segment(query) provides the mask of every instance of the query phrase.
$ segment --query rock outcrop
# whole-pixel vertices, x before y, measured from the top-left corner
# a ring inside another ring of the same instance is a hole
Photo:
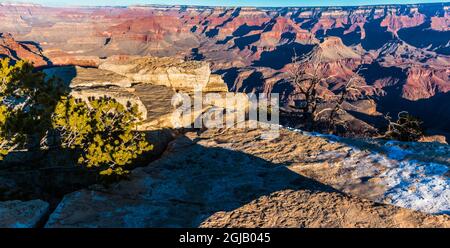
[[[421,99],[426,99],[436,95],[437,94],[450,92],[450,71],[449,67],[442,69],[430,69],[417,67],[413,67],[409,69],[407,78],[406,83],[403,87],[403,94],[404,98],[415,101]]]
[[[315,59],[325,63],[329,62],[333,62],[343,60],[361,60],[363,57],[354,50],[349,47],[345,46],[342,42],[341,38],[332,36],[323,39],[325,40],[313,49],[313,59]]]
[[[0,202],[0,228],[32,228],[36,227],[44,221],[44,217],[46,217],[49,212],[49,204],[43,201],[39,200],[34,200],[25,202],[19,201],[12,201]]]
[[[196,90],[200,90],[204,93],[212,92],[219,93],[229,92],[227,86],[219,75],[212,74],[208,62],[186,61],[175,58],[169,58],[116,56],[103,61],[99,68],[87,68],[76,66],[53,67],[44,70],[48,78],[56,77],[61,79],[70,91],[70,95],[86,101],[91,98],[110,97],[125,105],[129,103],[137,105],[144,121],[139,128],[146,131],[161,128],[173,128],[173,113],[176,109],[172,102],[172,98],[178,91],[191,93]],[[193,114],[191,118],[183,119],[183,126],[191,123],[211,106],[208,105]],[[212,105],[219,104],[221,108],[225,108],[225,103],[212,103]]]
[[[199,136],[191,133],[172,142],[163,157],[146,167],[135,169],[132,173],[130,180],[117,183],[108,187],[96,186],[66,195],[51,216],[45,227],[254,227],[450,227],[450,218],[446,215],[434,216],[415,211],[365,200],[369,198],[374,199],[370,192],[389,192],[388,187],[395,189],[395,185],[384,185],[378,177],[363,179],[371,174],[376,175],[378,170],[384,171],[386,176],[400,165],[387,155],[374,156],[369,153],[359,152],[342,141],[336,142],[323,137],[282,130],[280,138],[270,141],[259,138],[265,131],[261,129],[230,129],[226,130],[208,130]],[[435,204],[427,202],[430,211],[448,211],[448,204]],[[427,178],[423,181],[440,182],[429,172],[417,176]],[[448,153],[442,151],[439,156],[435,154],[434,159],[449,162]],[[415,199],[416,205],[407,206],[420,209],[424,200]],[[383,168],[383,157],[391,162],[392,167]],[[395,157],[400,163],[407,163],[409,158]],[[344,152],[346,157],[334,154]],[[376,158],[378,162],[365,163]],[[436,176],[446,172],[435,171]],[[418,186],[418,193],[424,189]],[[439,199],[445,199],[445,193]],[[397,185],[404,185],[402,180]]]
[[[48,63],[46,59],[43,55],[38,45],[31,43],[19,42],[15,40],[11,34],[7,33],[0,33],[0,58],[7,57],[14,61],[22,60],[26,60],[32,63],[37,67],[46,66]]]
[[[125,106],[129,104],[136,105],[144,121],[148,119],[148,109],[152,107],[152,105],[145,106],[142,101],[137,95],[133,93],[134,88],[128,88],[111,87],[107,88],[97,88],[93,89],[87,88],[88,89],[78,88],[71,91],[70,95],[77,99],[80,99],[87,102],[91,99],[98,99],[104,97],[112,98],[121,104]],[[157,100],[155,96],[155,100]]]
[[[113,71],[130,79],[135,82],[146,83],[156,85],[161,85],[187,92],[197,90],[205,92],[213,91],[218,92],[228,92],[227,87],[223,80],[217,75],[212,75],[209,63],[196,61],[185,61],[180,59],[168,57],[161,58],[151,57],[135,58],[113,57],[101,63],[99,68],[105,70]]]
[[[86,88],[107,87],[114,86],[122,88],[130,88],[134,82],[133,80],[121,75],[111,71],[103,70],[95,68],[87,68],[76,66],[65,66],[63,67],[55,67],[43,70],[46,74],[47,78],[55,77],[61,79],[68,87],[73,89],[82,87]]]
[[[420,139],[419,142],[428,143],[432,143],[436,142],[437,143],[446,144],[448,145],[447,141],[445,136],[439,135],[433,135],[431,136],[425,136]]]
[[[381,205],[374,205],[373,202],[362,200],[352,197],[343,197],[338,193],[318,193],[310,191],[303,191],[283,190],[260,198],[233,211],[216,213],[203,222],[201,227],[208,228],[269,228],[273,227],[282,228],[334,228],[338,227],[349,228],[389,228],[399,227],[403,228],[426,227],[432,228],[438,226],[445,227],[449,227],[449,220],[447,216],[428,216],[417,212],[413,212],[399,208],[392,208]]]

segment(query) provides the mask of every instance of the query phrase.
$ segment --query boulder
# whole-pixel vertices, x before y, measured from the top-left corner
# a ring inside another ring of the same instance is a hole
[[[40,222],[42,222],[44,217],[48,214],[49,210],[49,204],[41,200],[34,200],[30,201],[12,201],[0,202],[0,228],[32,228],[37,227]]]
[[[420,139],[419,142],[426,143],[435,143],[433,142],[444,144],[448,144],[445,136],[441,135],[433,135],[431,136],[425,136]]]

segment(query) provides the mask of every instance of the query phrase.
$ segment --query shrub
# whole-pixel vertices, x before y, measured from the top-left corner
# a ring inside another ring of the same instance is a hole
[[[53,126],[60,132],[62,146],[66,148],[77,149],[81,152],[78,162],[85,165],[89,168],[94,167],[98,167],[102,168],[101,175],[122,175],[129,172],[123,167],[130,164],[141,154],[154,148],[146,141],[144,134],[136,131],[140,116],[136,106],[125,106],[110,98],[104,98],[92,100],[87,102],[76,100],[71,97],[63,99],[57,106],[53,118]]]
[[[411,115],[408,112],[404,111],[398,114],[397,121],[393,122],[390,116],[385,117],[389,122],[387,130],[384,136],[385,138],[390,139],[409,142],[414,141],[418,141],[424,134],[423,122],[419,119]]]
[[[30,150],[35,149],[50,148],[48,143],[51,137],[58,136],[55,147],[75,150],[80,152],[78,162],[89,168],[96,167],[101,168],[101,175],[123,175],[127,173],[125,166],[131,164],[133,160],[143,153],[154,148],[145,140],[145,134],[135,130],[141,119],[137,106],[125,106],[110,98],[105,98],[90,100],[85,102],[69,97],[63,83],[55,78],[46,80],[43,72],[35,72],[33,66],[28,62],[20,61],[12,66],[9,59],[2,59],[0,65],[0,160],[3,160],[8,153],[20,147]]]
[[[20,146],[27,146],[28,149],[38,149],[41,142],[46,136],[47,132],[51,126],[50,117],[59,99],[65,92],[64,87],[55,79],[45,80],[45,74],[41,72],[34,72],[32,64],[25,61],[19,61],[14,65],[10,65],[10,59],[1,59],[0,64],[0,160],[14,149]]]

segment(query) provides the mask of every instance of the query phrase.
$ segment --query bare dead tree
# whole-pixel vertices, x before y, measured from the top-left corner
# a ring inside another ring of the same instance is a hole
[[[323,61],[322,56],[310,57],[308,56],[300,58],[294,54],[292,65],[288,72],[290,76],[290,80],[296,89],[298,95],[300,95],[301,102],[300,106],[294,106],[292,107],[300,112],[301,120],[306,130],[311,130],[320,126],[321,131],[327,131],[331,133],[336,133],[338,125],[346,128],[348,123],[341,117],[347,113],[344,108],[345,103],[350,104],[348,100],[370,98],[366,93],[374,89],[374,87],[366,84],[364,79],[360,74],[363,69],[359,68],[356,72],[337,89],[339,93],[325,98],[320,92],[320,86],[327,86],[327,82],[334,76],[327,76],[323,69]],[[329,107],[322,108],[324,105]]]
[[[317,115],[317,110],[319,103],[323,101],[323,97],[319,94],[318,87],[329,78],[323,75],[320,65],[321,63],[321,58],[311,60],[307,57],[300,58],[295,54],[292,60],[292,65],[289,71],[290,81],[297,89],[297,93],[300,97],[302,102],[300,106],[294,106],[292,107],[300,111],[302,122],[307,130],[313,129],[314,127]]]
[[[332,101],[332,107],[322,109],[322,110],[317,113],[317,119],[321,120],[327,124],[327,128],[329,133],[335,133],[337,125],[346,126],[346,122],[339,117],[347,113],[346,112],[343,105],[348,99],[356,97],[361,99],[364,95],[364,89],[373,89],[373,86],[365,85],[363,84],[364,80],[360,75],[361,69],[358,69],[340,88],[340,93],[336,95]]]

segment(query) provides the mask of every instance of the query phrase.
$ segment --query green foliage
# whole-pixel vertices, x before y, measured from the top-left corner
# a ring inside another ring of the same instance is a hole
[[[78,101],[70,97],[62,100],[57,106],[53,118],[54,128],[60,131],[63,147],[75,149],[79,149],[81,154],[78,162],[85,165],[89,168],[94,167],[99,167],[104,168],[100,175],[122,175],[128,172],[123,166],[131,164],[133,160],[146,151],[150,151],[153,147],[147,142],[143,133],[140,133],[135,130],[139,122],[139,114],[137,106],[125,106],[110,98],[104,98],[92,100],[88,102]]]
[[[9,117],[10,119],[10,113],[5,105],[1,104],[3,105],[0,105],[0,160],[3,160],[5,156],[9,153],[11,148],[13,148],[13,141],[14,143],[13,137],[9,137],[9,135],[8,131],[6,127],[6,122]]]
[[[385,138],[390,139],[409,142],[418,141],[424,134],[423,122],[419,119],[411,115],[407,112],[404,111],[399,113],[397,121],[393,122],[389,116],[385,117],[389,122],[387,131],[384,136]]]
[[[0,160],[14,149],[20,146],[27,146],[31,149],[37,147],[41,140],[45,137],[46,133],[51,126],[51,115],[59,99],[65,92],[59,81],[55,79],[45,80],[45,74],[41,72],[35,72],[33,66],[29,62],[23,61],[18,61],[15,65],[10,65],[10,59],[1,59],[0,64]]]
[[[4,159],[7,154],[17,148],[22,147],[28,149],[41,149],[46,146],[50,136],[55,134],[59,135],[58,147],[80,151],[80,156],[78,162],[89,168],[97,167],[102,169],[101,175],[125,175],[128,171],[124,168],[140,155],[154,148],[145,140],[145,134],[135,130],[141,118],[137,106],[123,105],[113,99],[105,98],[84,101],[76,100],[72,97],[68,97],[64,85],[58,80],[54,78],[46,80],[43,72],[35,72],[33,66],[28,62],[20,61],[12,66],[9,59],[2,59],[0,65],[0,160]]]

